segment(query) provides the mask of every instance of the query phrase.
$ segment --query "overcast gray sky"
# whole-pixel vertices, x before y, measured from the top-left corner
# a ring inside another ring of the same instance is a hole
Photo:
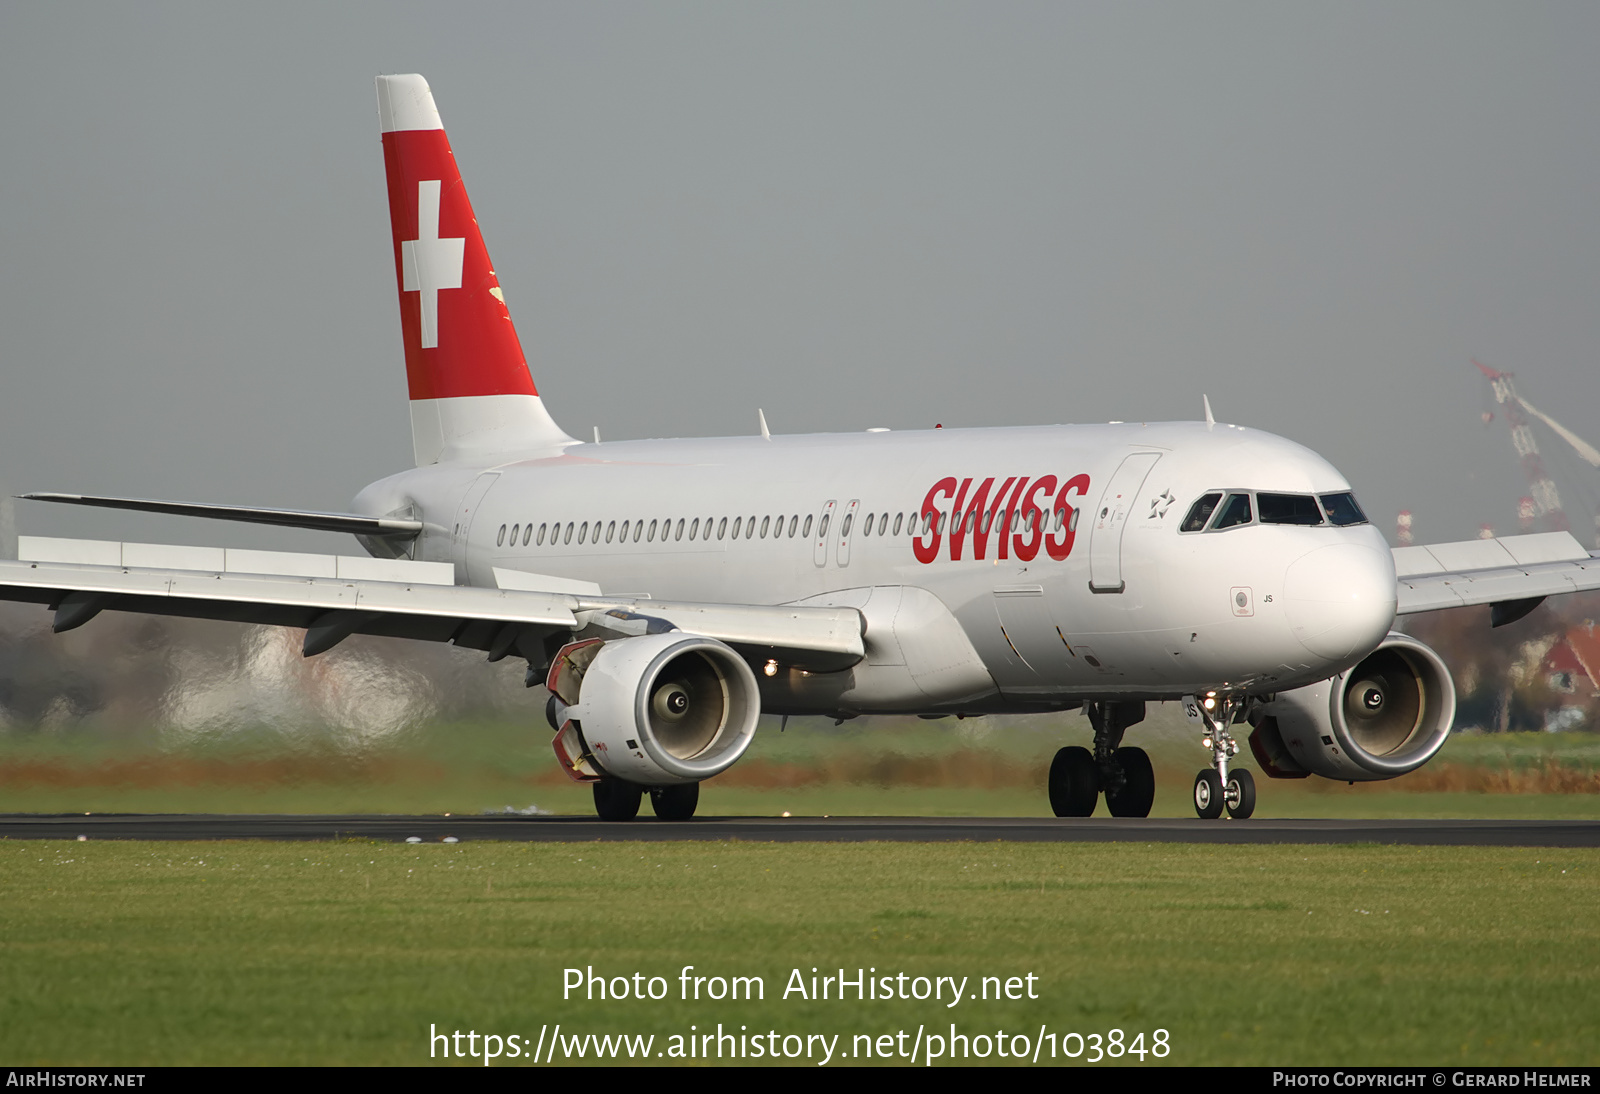
[[[1343,470],[1386,533],[1401,506],[1415,510],[1420,540],[1470,537],[1484,520],[1512,532],[1523,482],[1502,421],[1481,424],[1487,391],[1469,358],[1518,372],[1524,395],[1593,441],[1600,441],[1600,148],[1600,6],[1592,4],[820,3],[770,4],[20,4],[0,6],[0,480],[9,487],[342,509],[361,485],[410,463],[405,389],[372,76],[420,71],[432,84],[542,394],[569,433],[624,437],[752,433],[758,405],[778,432],[1198,417],[1204,390],[1221,418],[1278,432],[1315,448]],[[19,504],[23,532],[348,550],[345,538]],[[1585,523],[1600,477],[1544,436],[1560,486]]]

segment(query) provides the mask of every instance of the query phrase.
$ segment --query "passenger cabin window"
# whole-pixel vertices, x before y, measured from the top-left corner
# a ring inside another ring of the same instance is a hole
[[[1237,493],[1229,496],[1214,526],[1215,531],[1248,524],[1252,522],[1252,510],[1249,494]]]
[[[1180,526],[1180,532],[1197,532],[1203,530],[1207,522],[1216,508],[1222,497],[1222,493],[1208,493],[1199,498],[1191,508]]]
[[[1264,493],[1256,494],[1258,512],[1261,523],[1268,524],[1307,526],[1317,526],[1323,523],[1322,514],[1313,497],[1303,495]]]
[[[1320,500],[1329,520],[1333,525],[1341,527],[1365,523],[1367,519],[1351,493],[1321,495]]]

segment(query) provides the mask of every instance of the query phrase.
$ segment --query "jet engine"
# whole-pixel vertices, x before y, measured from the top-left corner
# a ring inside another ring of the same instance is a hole
[[[1455,715],[1455,690],[1448,668],[1434,651],[1406,634],[1390,633],[1377,649],[1349,671],[1314,685],[1282,693],[1252,711],[1250,745],[1264,772],[1275,778],[1302,778],[1312,774],[1343,781],[1379,781],[1408,773],[1431,759],[1445,743]]]
[[[700,782],[727,769],[743,755],[753,739],[761,704],[755,675],[743,659],[722,641],[674,631],[610,640],[592,639],[569,644],[556,655],[546,681],[552,696],[549,720],[558,728],[553,744],[558,758],[571,777],[587,782],[607,775],[649,787]]]

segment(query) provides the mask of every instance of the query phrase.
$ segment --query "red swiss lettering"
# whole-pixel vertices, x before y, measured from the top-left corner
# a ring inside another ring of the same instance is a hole
[[[1045,516],[1034,499],[1041,491],[1049,495],[1056,487],[1056,476],[1048,475],[1035,481],[1023,496],[1023,504],[1021,512],[1023,530],[1014,536],[1013,547],[1016,558],[1022,561],[1031,561],[1036,557],[1044,534]],[[1024,534],[1030,537],[1024,540]]]
[[[1016,481],[1016,485],[1006,501],[1000,518],[1003,522],[999,528],[997,557],[1003,560],[1009,557],[1010,534],[1013,523],[1013,516],[1016,512],[1019,498],[1029,481],[1030,477],[1024,476]]]
[[[963,483],[962,494],[957,497],[949,539],[951,560],[957,560],[961,558],[966,535],[970,531],[973,537],[974,558],[980,560],[985,557],[988,534],[984,519],[987,502],[994,479],[990,477],[984,480],[971,500],[963,508],[963,500],[967,486],[971,480]]]
[[[1074,497],[1082,500],[1090,487],[1090,476],[1080,473],[1062,482],[1057,493],[1057,476],[1049,475],[1033,480],[1026,476],[1005,478],[995,490],[996,476],[984,478],[972,492],[974,478],[943,477],[926,492],[918,518],[924,526],[918,533],[913,526],[913,553],[919,562],[931,565],[938,557],[946,535],[949,540],[949,560],[961,561],[970,534],[973,561],[986,559],[991,534],[996,537],[996,559],[1034,560],[1043,546],[1052,560],[1068,559],[1076,538]],[[1047,514],[1040,504],[1041,494],[1052,507]],[[1061,522],[1052,529],[1051,522],[1059,516]]]
[[[1086,494],[1090,484],[1089,475],[1079,474],[1063,484],[1055,500],[1053,511],[1061,516],[1061,525],[1059,531],[1048,538],[1045,545],[1050,557],[1058,561],[1064,560],[1069,556],[1075,541],[1075,523],[1076,509],[1067,502],[1068,494],[1077,494],[1080,498]]]
[[[919,563],[930,564],[937,558],[940,545],[940,511],[935,499],[942,497],[950,497],[957,489],[957,479],[947,476],[933,485],[925,496],[920,515],[926,530],[925,535],[920,534],[913,539],[914,554]]]

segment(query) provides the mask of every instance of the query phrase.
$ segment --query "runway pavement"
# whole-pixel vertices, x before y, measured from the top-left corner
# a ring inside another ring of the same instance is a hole
[[[669,823],[645,816],[631,822],[607,823],[591,817],[503,815],[155,815],[109,814],[21,815],[0,815],[0,839],[245,840],[312,840],[369,839],[387,842],[502,841],[577,842],[605,841],[896,842],[1147,842],[1257,844],[1384,844],[1582,847],[1600,846],[1600,821],[1484,820],[1265,819],[1204,821],[1192,818],[1127,819],[846,817],[707,817]]]

